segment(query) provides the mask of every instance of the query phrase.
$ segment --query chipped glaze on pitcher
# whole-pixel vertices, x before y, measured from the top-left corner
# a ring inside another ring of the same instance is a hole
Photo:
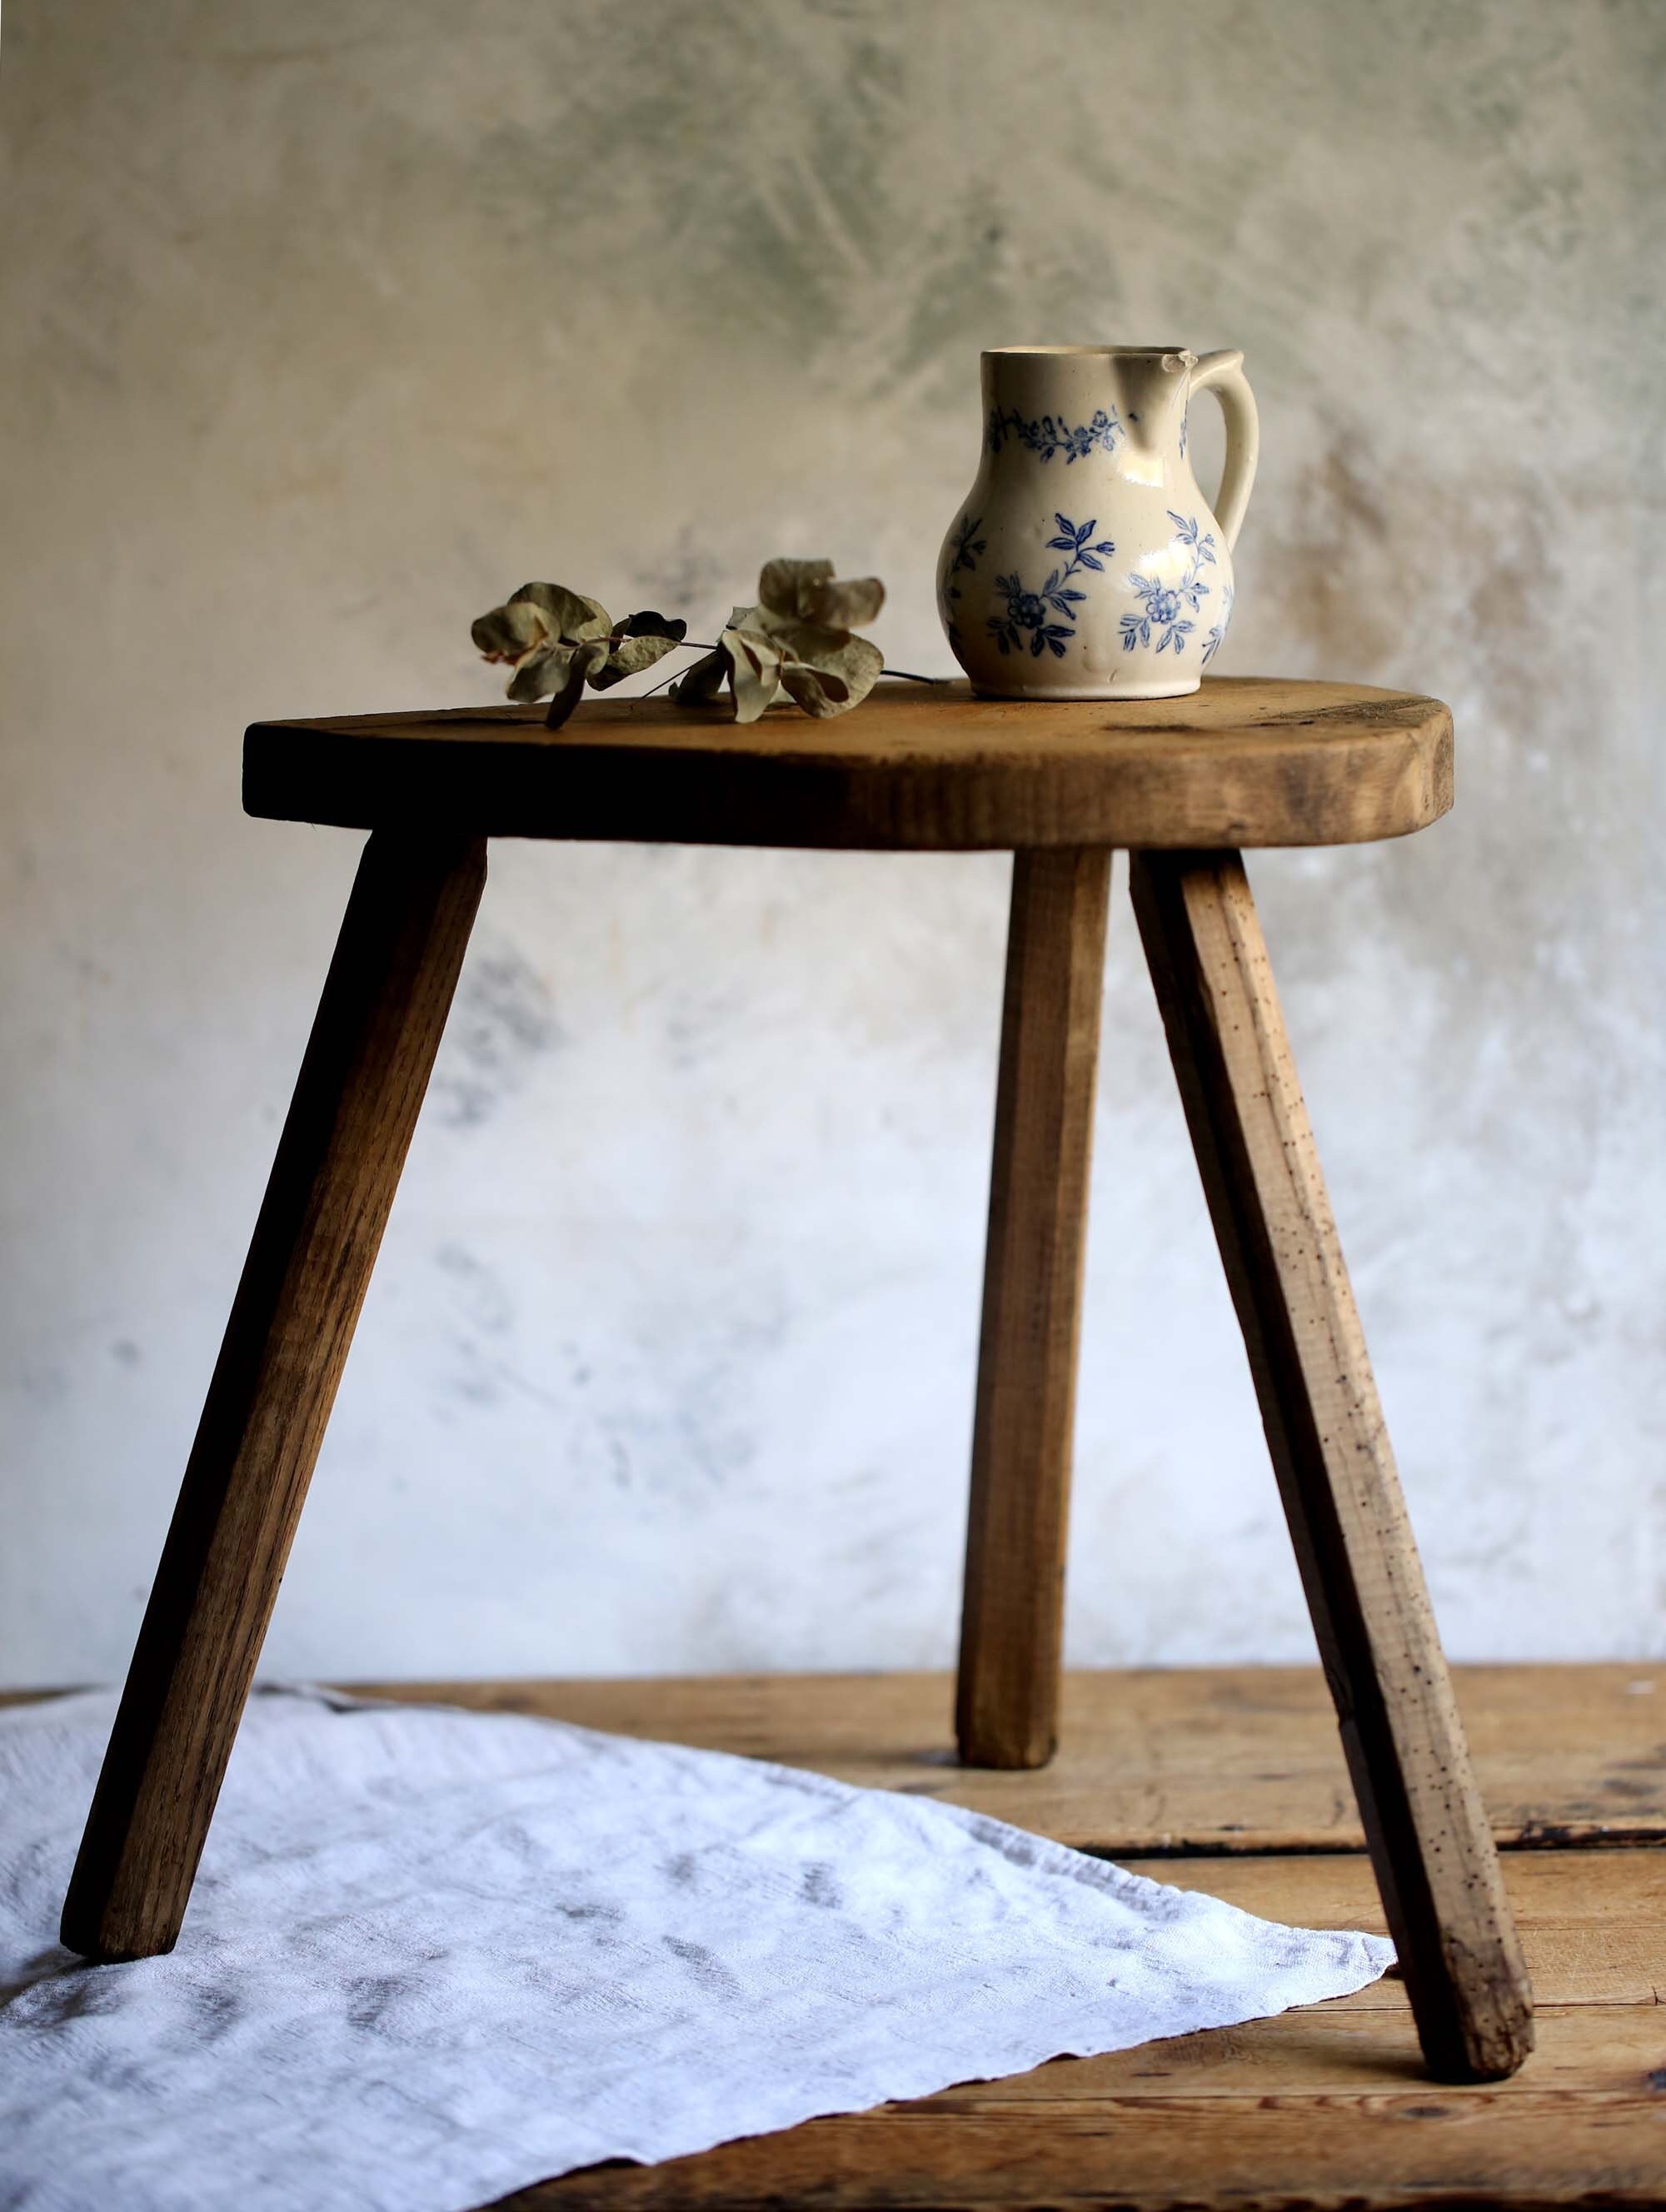
[[[939,612],[953,653],[978,692],[1031,699],[1147,699],[1192,693],[1225,636],[1233,602],[1232,550],[1250,496],[1258,458],[1257,410],[1237,349],[1198,356],[1180,348],[1068,347],[998,349],[981,356],[985,441],[979,473],[945,539],[938,566]],[[1225,463],[1215,513],[1203,499],[1186,454],[1189,400],[1201,391],[1214,392],[1226,417]]]

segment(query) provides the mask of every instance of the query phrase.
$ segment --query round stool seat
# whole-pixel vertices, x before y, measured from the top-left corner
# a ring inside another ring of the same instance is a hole
[[[1328,682],[1223,677],[1188,697],[1162,701],[1038,702],[975,697],[964,682],[931,686],[885,681],[851,714],[825,721],[779,707],[749,726],[734,723],[720,707],[685,709],[663,697],[587,700],[562,730],[546,730],[541,708],[500,707],[254,724],[245,738],[244,805],[254,816],[368,829],[426,826],[467,835],[859,849],[972,850],[1067,846],[1195,849],[1355,843],[1408,834],[1438,818],[1452,803],[1452,730],[1449,709],[1429,697]]]

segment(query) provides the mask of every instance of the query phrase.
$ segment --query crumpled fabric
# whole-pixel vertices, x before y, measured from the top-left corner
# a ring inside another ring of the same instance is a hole
[[[315,1691],[264,1691],[250,1701],[178,1948],[166,1958],[91,1967],[58,1945],[58,1917],[116,1705],[112,1694],[83,1693],[0,1713],[0,2207],[31,2212],[460,2212],[518,2187],[605,2159],[660,2160],[824,2115],[1278,2012],[1359,1989],[1393,1961],[1383,1938],[1280,1926],[952,1806],[732,1756],[614,1736],[536,1718],[365,1702]]]

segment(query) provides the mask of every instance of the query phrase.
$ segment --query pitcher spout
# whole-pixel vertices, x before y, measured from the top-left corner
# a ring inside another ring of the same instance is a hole
[[[1183,348],[1117,350],[1110,358],[1109,366],[1115,399],[1131,449],[1153,456],[1173,449],[1181,443],[1190,374],[1200,357]]]

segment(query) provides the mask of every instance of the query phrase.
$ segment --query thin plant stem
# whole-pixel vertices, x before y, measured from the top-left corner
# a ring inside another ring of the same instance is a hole
[[[925,675],[883,665],[879,675],[927,685],[945,684],[952,681],[950,678]],[[688,649],[707,653],[719,651],[717,646],[684,638],[672,647],[672,651]],[[678,679],[678,672],[673,672],[641,693],[632,696],[639,700],[650,697]],[[550,710],[553,714],[556,702],[552,700]],[[548,723],[547,726],[559,726],[554,723]]]
[[[927,684],[945,684],[953,680],[950,678],[920,674],[883,665],[879,674],[900,679]],[[716,645],[685,638],[678,641],[672,650],[689,649],[708,653],[721,649]],[[661,687],[662,683],[676,679],[667,678],[637,696],[645,698]]]
[[[634,696],[640,699],[646,699],[678,679],[678,672],[674,672],[670,675],[659,680],[642,693]],[[705,649],[715,651],[715,647]]]

